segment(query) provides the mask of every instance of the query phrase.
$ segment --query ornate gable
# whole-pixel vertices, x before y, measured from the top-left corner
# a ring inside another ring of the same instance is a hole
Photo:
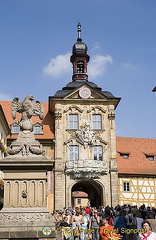
[[[63,99],[81,99],[85,100],[94,99],[107,99],[105,95],[97,90],[93,89],[89,86],[86,84],[82,85],[82,86],[78,88],[66,95]]]

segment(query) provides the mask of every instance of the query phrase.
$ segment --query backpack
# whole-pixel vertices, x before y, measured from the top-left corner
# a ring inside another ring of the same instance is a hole
[[[127,220],[127,225],[130,226],[128,225],[133,225],[133,215],[132,214],[128,214],[126,218]]]

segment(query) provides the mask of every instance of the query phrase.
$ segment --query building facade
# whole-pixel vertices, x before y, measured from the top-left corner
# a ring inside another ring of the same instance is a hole
[[[118,170],[119,192],[119,203],[123,205],[124,204],[138,205],[139,206],[143,204],[143,203],[147,206],[156,207],[156,148],[156,139],[136,138],[127,138],[117,137],[117,150]]]
[[[81,27],[78,23],[78,37],[77,42],[73,45],[72,54],[70,59],[73,66],[73,71],[72,82],[70,82],[61,90],[57,91],[55,95],[49,98],[50,111],[54,114],[55,120],[55,196],[55,208],[58,209],[72,205],[71,197],[73,191],[83,191],[87,193],[90,200],[91,205],[97,207],[101,205],[116,205],[118,202],[118,183],[117,185],[118,173],[116,155],[116,136],[114,120],[115,122],[115,110],[120,100],[120,99],[113,96],[110,92],[102,91],[102,89],[88,80],[87,70],[87,66],[89,59],[87,52],[87,48],[86,44],[82,42],[81,35]],[[61,197],[63,201],[59,201]]]
[[[54,169],[51,171],[47,171],[47,205],[50,212],[56,209],[61,209],[74,205],[73,193],[78,192],[82,192],[86,193],[90,205],[95,207],[104,206],[115,206],[118,204],[128,204],[139,205],[144,204],[156,207],[155,199],[156,201],[156,165],[155,161],[156,149],[156,139],[141,139],[116,137],[115,120],[115,110],[121,98],[114,97],[110,92],[102,90],[99,86],[89,80],[87,72],[88,63],[90,58],[87,52],[87,45],[81,41],[81,25],[78,23],[78,36],[77,41],[73,46],[70,60],[73,66],[72,81],[52,96],[49,97],[49,103],[44,103],[45,118],[41,120],[36,116],[32,116],[34,136],[42,144],[46,154],[54,163]],[[8,136],[8,146],[16,139],[19,131],[18,118],[14,123],[10,113],[11,102],[0,102],[11,130],[10,135],[6,132]]]

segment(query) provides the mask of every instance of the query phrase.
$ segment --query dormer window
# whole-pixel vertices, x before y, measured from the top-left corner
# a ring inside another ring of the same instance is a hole
[[[84,63],[81,61],[77,63],[77,73],[83,73],[84,71]]]
[[[148,158],[150,161],[154,161],[154,156],[148,156]]]
[[[146,158],[148,158],[149,161],[154,161],[154,157],[155,155],[151,153],[147,154],[145,154]]]
[[[38,123],[37,123],[33,125],[33,132],[36,136],[37,135],[43,134],[42,130],[43,128],[42,124]]]
[[[20,130],[20,127],[18,123],[16,122],[15,122],[10,125],[11,127],[11,134],[17,134],[15,135],[19,134]]]
[[[119,152],[120,156],[124,157],[122,158],[125,159],[129,159],[129,157],[130,153],[125,153]]]

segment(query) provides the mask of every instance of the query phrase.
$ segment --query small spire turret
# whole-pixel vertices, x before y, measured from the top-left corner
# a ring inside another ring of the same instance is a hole
[[[73,46],[72,51],[72,55],[70,59],[73,65],[73,78],[72,76],[73,81],[87,81],[88,77],[87,72],[87,64],[89,61],[89,55],[87,55],[87,51],[88,49],[86,44],[82,42],[81,33],[81,26],[80,22],[78,22],[77,27],[78,36],[77,41]]]

